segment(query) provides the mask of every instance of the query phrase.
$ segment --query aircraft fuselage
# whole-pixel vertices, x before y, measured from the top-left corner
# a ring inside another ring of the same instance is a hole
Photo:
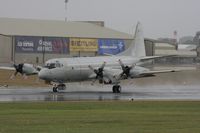
[[[119,60],[121,60],[127,65],[131,65],[136,63],[140,61],[138,60],[140,59],[127,56],[105,56],[101,57],[88,57],[72,58],[68,58],[52,59],[47,61],[45,65],[46,66],[54,64],[55,66],[51,68],[46,67],[42,69],[39,73],[39,77],[44,80],[58,82],[62,83],[67,82],[73,82],[89,80],[92,77],[90,77],[94,72],[89,69],[89,65],[96,69],[100,67],[104,62],[106,63],[105,68],[106,69],[120,69]]]

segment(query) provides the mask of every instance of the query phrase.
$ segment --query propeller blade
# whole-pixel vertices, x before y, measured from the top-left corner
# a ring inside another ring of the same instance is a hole
[[[14,79],[14,76],[15,78],[18,72],[16,70],[15,73],[13,73],[10,77],[10,79]]]
[[[96,81],[97,80],[99,80],[100,83],[103,82],[103,77],[104,75],[103,74],[104,68],[106,64],[106,62],[102,62],[104,63],[101,65],[102,66],[97,69],[94,69],[91,65],[87,66],[96,74],[95,80],[93,80],[91,84],[93,85]]]
[[[136,65],[137,64],[133,63],[130,68],[131,69],[135,67]]]
[[[21,75],[24,77],[22,78],[26,80],[27,79],[28,79],[27,75],[25,74]]]
[[[92,81],[91,85],[94,85],[95,81],[96,83],[97,78],[96,78]]]
[[[18,67],[18,65],[14,64],[13,65],[16,70]]]
[[[94,69],[91,65],[87,66],[93,71],[94,71]]]
[[[125,72],[124,74],[124,70],[121,74],[120,72],[120,78],[124,76]]]
[[[103,62],[102,66],[100,68],[103,70],[106,64],[106,62]]]
[[[96,74],[98,74],[98,70],[93,68],[90,64],[88,67]]]
[[[14,75],[15,77],[18,73],[19,72],[15,71]]]
[[[125,70],[125,66],[121,60],[119,58],[119,63],[122,68],[123,72]]]
[[[119,74],[120,78],[124,78],[122,77],[127,78],[131,77],[130,76],[130,70],[135,67],[136,64],[132,64],[129,68],[129,66],[125,66],[121,60],[119,60],[119,64],[121,65],[123,71],[120,75]],[[127,77],[123,77],[125,76]]]
[[[16,71],[15,74],[15,77],[18,72],[22,74],[23,74],[23,68],[24,64],[22,63],[17,65],[15,64],[13,64],[13,65]]]
[[[14,78],[15,77],[13,73],[10,77],[11,80],[14,79]]]

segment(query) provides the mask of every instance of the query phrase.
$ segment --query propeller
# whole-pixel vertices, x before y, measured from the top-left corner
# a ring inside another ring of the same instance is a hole
[[[38,65],[34,67],[37,68],[35,69],[39,72],[42,68],[42,67]]]
[[[103,79],[104,75],[103,74],[104,68],[106,64],[106,62],[102,62],[104,63],[101,65],[102,66],[97,69],[94,69],[91,65],[87,66],[96,74],[95,80],[92,82],[92,86],[96,81],[97,80],[99,80],[99,83],[103,83]]]
[[[11,75],[10,79],[12,79],[19,73],[24,76],[25,76],[24,73],[23,74],[23,69],[24,63],[19,63],[21,64],[16,65],[18,64],[13,64],[13,65],[15,69],[15,73]],[[25,78],[27,77],[23,77]]]
[[[130,70],[135,67],[135,64],[133,64],[130,66],[125,66],[123,62],[119,59],[119,63],[122,69],[122,73],[120,74],[120,78],[124,77],[122,76],[127,76],[125,78],[131,77],[130,76]]]

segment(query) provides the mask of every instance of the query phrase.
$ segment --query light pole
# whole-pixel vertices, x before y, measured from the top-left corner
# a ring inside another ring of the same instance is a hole
[[[65,0],[65,21],[67,21],[67,6],[68,0]]]
[[[43,65],[45,62],[45,46],[46,48],[44,41],[44,37],[42,37],[42,53],[43,57],[42,61],[43,59]]]

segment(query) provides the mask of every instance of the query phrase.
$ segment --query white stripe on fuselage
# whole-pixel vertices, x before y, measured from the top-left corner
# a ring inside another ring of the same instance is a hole
[[[106,66],[104,67],[113,67],[120,66],[119,63],[119,58],[124,64],[129,65],[133,65],[131,64],[139,62],[139,58],[134,58],[130,56],[111,56],[105,57],[106,56],[102,57],[85,57],[69,58],[64,58],[52,59],[47,62],[55,63],[57,61],[64,65],[65,67],[68,66],[72,67],[73,65],[74,67],[78,66],[82,68],[87,67],[88,69],[88,65],[90,65],[94,67],[99,67],[105,62],[106,62]]]

